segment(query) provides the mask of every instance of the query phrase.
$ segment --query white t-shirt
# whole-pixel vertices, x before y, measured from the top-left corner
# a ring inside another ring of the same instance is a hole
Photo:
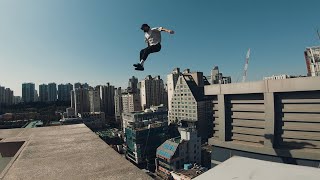
[[[161,35],[162,27],[155,27],[157,28],[152,28],[147,32],[145,32],[145,40],[150,46],[154,45],[158,45],[156,44],[161,43]]]

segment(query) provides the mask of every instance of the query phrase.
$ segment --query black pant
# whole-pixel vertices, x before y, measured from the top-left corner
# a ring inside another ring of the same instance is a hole
[[[140,60],[146,60],[149,54],[153,53],[158,52],[161,50],[161,45],[159,42],[158,44],[150,46],[148,46],[148,47],[141,50],[140,53]]]

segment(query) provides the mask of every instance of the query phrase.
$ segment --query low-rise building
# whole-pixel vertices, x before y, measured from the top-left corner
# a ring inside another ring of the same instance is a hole
[[[156,171],[158,175],[164,178],[170,177],[172,171],[177,171],[183,169],[185,164],[201,164],[201,137],[198,136],[196,129],[192,128],[185,128],[180,131],[181,136],[179,137],[170,139],[165,141],[162,145],[157,148],[156,159]]]
[[[163,121],[167,122],[168,121],[168,117],[167,112],[168,112],[166,107],[162,105],[158,106],[153,106],[149,108],[151,109],[147,109],[143,111],[134,112],[122,113],[122,124],[123,130],[125,133],[125,129],[129,124],[133,124],[137,122],[141,122],[145,120],[155,120],[165,122]]]
[[[133,162],[139,166],[147,169],[154,172],[155,166],[156,149],[166,140],[168,139],[168,125],[167,121],[145,120],[141,122],[130,123],[125,129],[125,136],[126,156],[129,160]]]

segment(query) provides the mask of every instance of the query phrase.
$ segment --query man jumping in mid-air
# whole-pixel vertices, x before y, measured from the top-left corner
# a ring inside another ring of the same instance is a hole
[[[171,34],[174,34],[174,31],[166,29],[162,27],[154,28],[149,28],[151,27],[147,24],[143,24],[141,27],[141,30],[144,31],[145,35],[145,41],[148,45],[149,46],[145,48],[140,51],[140,63],[135,64],[132,66],[136,67],[135,70],[143,71],[144,69],[144,63],[146,60],[149,54],[152,53],[159,52],[161,49],[161,31],[164,31]]]

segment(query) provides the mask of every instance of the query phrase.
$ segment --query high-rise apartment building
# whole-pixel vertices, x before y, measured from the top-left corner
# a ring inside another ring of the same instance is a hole
[[[127,92],[132,93],[137,93],[138,91],[138,79],[133,76],[131,76],[133,77],[129,79],[128,85]]]
[[[49,83],[48,86],[48,100],[49,102],[53,102],[57,101],[57,87],[56,83]]]
[[[0,86],[0,104],[4,104],[5,102],[5,87]]]
[[[169,123],[178,123],[184,120],[194,121],[196,125],[197,130],[203,141],[206,141],[210,136],[212,134],[211,129],[213,125],[211,120],[212,112],[210,99],[204,95],[204,85],[209,85],[209,82],[203,76],[203,72],[195,72],[191,73],[187,68],[179,77],[172,97],[171,104],[171,111],[169,114]]]
[[[142,109],[146,109],[150,107],[151,106],[156,106],[161,104],[165,104],[167,97],[164,96],[166,95],[163,80],[159,77],[161,76],[157,76],[153,78],[149,75],[145,78],[145,79],[141,81],[141,87],[140,91],[141,101],[141,105]]]
[[[123,93],[122,96],[122,103],[123,113],[128,113],[132,112],[141,111],[141,106],[140,95],[136,93]]]
[[[100,90],[101,106],[102,112],[109,116],[114,116],[115,114],[115,99],[114,101],[115,93],[115,87],[111,85],[109,84],[111,83],[107,83],[107,85],[99,86]]]
[[[75,109],[76,116],[78,114],[82,114],[86,112],[90,112],[89,94],[89,89],[81,87],[71,91],[72,96],[71,107]]]
[[[35,84],[33,83],[23,83],[22,86],[22,99],[24,103],[34,102],[35,100]]]
[[[175,68],[172,72],[172,73],[167,75],[167,87],[168,101],[167,99],[168,103],[168,113],[172,112],[171,111],[171,102],[172,98],[175,88],[176,85],[179,77],[181,73],[180,70],[180,68]]]
[[[115,117],[117,122],[120,122],[121,120],[121,115],[123,111],[123,106],[122,95],[122,91],[121,87],[119,87],[115,89],[115,98],[114,96],[115,104]]]
[[[89,84],[85,83],[83,84],[79,82],[74,84],[74,89],[80,88],[84,88],[89,89]]]
[[[67,84],[59,84],[58,87],[58,100],[61,101],[71,101],[71,92],[73,89],[73,85],[69,83]]]
[[[39,101],[42,102],[47,102],[48,100],[48,85],[46,84],[43,84],[39,85]]]
[[[90,112],[101,112],[101,105],[100,92],[98,87],[96,88],[91,88],[89,91],[89,98],[90,108]]]
[[[12,105],[13,103],[13,96],[14,98],[13,92],[10,88],[6,88],[5,91],[4,103],[7,105]]]

